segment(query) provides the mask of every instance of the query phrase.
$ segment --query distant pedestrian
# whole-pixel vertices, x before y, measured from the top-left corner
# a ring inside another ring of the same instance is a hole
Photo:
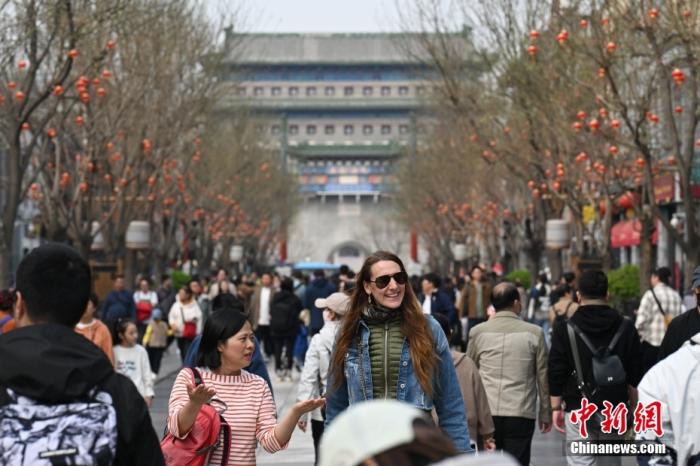
[[[527,320],[539,326],[543,329],[545,336],[548,337],[549,329],[549,310],[551,306],[551,296],[552,289],[548,280],[547,274],[541,273],[538,277],[536,283],[531,290],[527,312]]]
[[[147,352],[144,347],[137,343],[138,333],[136,325],[133,321],[127,320],[122,320],[117,323],[115,341],[117,344],[114,348],[115,368],[117,372],[130,378],[145,401],[147,406],[151,406],[154,394],[154,375],[151,369]]]
[[[350,302],[349,296],[341,292],[337,292],[324,299],[320,297],[315,303],[318,308],[324,309],[324,317],[325,323],[320,332],[313,337],[309,346],[300,378],[297,393],[297,401],[310,399],[326,395],[327,389],[327,380],[331,357],[336,337],[342,318],[347,312]],[[315,459],[315,464],[318,464],[319,443],[324,431],[325,414],[322,410],[318,409],[311,412],[311,430],[314,443]],[[304,415],[300,419],[298,425],[301,430],[305,432],[308,426],[308,416]]]
[[[158,374],[160,369],[161,361],[164,353],[168,346],[168,339],[173,333],[168,323],[163,320],[162,311],[157,308],[153,310],[151,322],[147,326],[143,340],[143,345],[147,351],[151,368],[154,374]]]
[[[174,298],[176,293],[173,287],[172,278],[167,274],[163,274],[161,277],[161,283],[160,287],[156,291],[158,302],[160,306],[164,306],[164,303],[169,300]],[[161,307],[161,309],[168,309],[173,304],[171,303],[166,307]]]
[[[218,271],[214,282],[210,284],[209,292],[209,296],[210,300],[212,300],[221,293],[228,293],[236,295],[236,286],[229,280],[228,273],[225,269],[221,268]]]
[[[183,362],[190,346],[195,337],[202,333],[203,323],[202,311],[199,306],[189,285],[185,285],[179,290],[176,302],[173,305],[169,313],[169,324],[175,336],[181,358]]]
[[[287,378],[291,381],[291,371],[293,367],[293,353],[295,341],[300,329],[299,316],[302,310],[302,303],[293,291],[293,282],[291,278],[286,277],[281,280],[280,289],[273,297],[271,307],[270,329],[274,347],[275,369],[277,376],[282,380]]]
[[[263,273],[260,279],[260,285],[256,286],[250,304],[249,319],[254,330],[257,338],[261,345],[265,355],[270,359],[274,354],[274,347],[270,330],[271,308],[272,301],[274,294],[274,290],[272,286],[272,276],[268,273]]]
[[[471,280],[463,287],[459,302],[457,306],[458,310],[459,318],[467,318],[467,331],[463,347],[465,350],[468,342],[469,331],[476,326],[485,322],[488,318],[488,309],[490,305],[491,285],[484,280],[483,271],[480,266],[476,265],[472,269],[470,274]]]
[[[556,294],[558,297],[556,302],[550,307],[549,316],[550,328],[553,328],[554,324],[558,322],[566,322],[575,313],[579,306],[574,300],[574,291],[572,287],[566,283],[562,285],[559,285],[552,295]]]
[[[192,370],[188,368],[181,370],[176,379],[172,389],[169,402],[168,429],[177,438],[185,438],[194,426],[196,417],[203,405],[213,399],[226,407],[222,414],[232,430],[228,455],[230,465],[254,465],[256,461],[256,450],[259,443],[268,452],[273,453],[286,448],[300,416],[323,405],[324,399],[314,399],[296,403],[279,422],[271,391],[263,379],[244,370],[251,363],[254,350],[254,333],[244,314],[219,310],[212,313],[205,324],[198,357],[197,370],[201,375],[203,384],[194,387]],[[221,464],[224,454],[221,447],[211,453],[209,464]]]
[[[105,354],[111,363],[114,364],[113,345],[113,341],[110,330],[104,323],[95,317],[95,313],[99,302],[97,296],[93,293],[91,293],[84,313],[75,328],[76,332],[84,336],[100,348]]]
[[[135,292],[133,297],[136,308],[136,322],[139,333],[139,342],[142,339],[147,325],[150,320],[153,309],[155,309],[158,304],[157,292],[150,290],[150,281],[146,278],[139,279],[139,289]]]
[[[327,298],[331,294],[338,290],[331,281],[327,280],[323,270],[316,270],[314,273],[314,279],[307,287],[304,302],[304,308],[309,309],[310,313],[310,318],[309,333],[312,336],[319,332],[323,325],[323,310],[316,307],[314,303],[318,298]]]
[[[114,280],[113,289],[108,295],[102,307],[102,319],[111,329],[119,319],[127,319],[136,320],[136,308],[132,293],[125,288],[124,277],[121,275],[117,275]]]
[[[519,318],[522,308],[517,288],[509,282],[503,282],[492,289],[491,300],[496,312],[492,319],[470,330],[469,343],[467,354],[477,366],[487,394],[495,428],[496,447],[510,453],[524,466],[530,465],[532,437],[537,423],[542,433],[550,432],[552,425],[552,413],[549,401],[549,391],[547,375],[547,349],[542,329]]]
[[[650,278],[651,288],[643,294],[636,317],[635,326],[642,340],[643,362],[643,369],[645,373],[658,361],[659,348],[663,340],[666,330],[672,319],[679,315],[683,312],[682,301],[679,293],[669,286],[671,275],[670,269],[666,267],[660,267],[653,272]]]
[[[366,259],[358,276],[357,285],[353,291],[350,308],[339,331],[329,376],[326,426],[332,425],[334,418],[349,406],[371,399],[397,399],[425,411],[436,410],[440,426],[449,436],[459,451],[471,451],[464,406],[446,336],[436,321],[423,313],[421,306],[411,288],[407,286],[408,276],[401,260],[391,252],[377,251]]]
[[[418,298],[422,305],[423,313],[431,315],[439,314],[445,316],[453,326],[457,323],[457,314],[453,303],[448,294],[440,289],[441,280],[437,274],[433,273],[428,273],[423,278],[421,283],[422,291]]]

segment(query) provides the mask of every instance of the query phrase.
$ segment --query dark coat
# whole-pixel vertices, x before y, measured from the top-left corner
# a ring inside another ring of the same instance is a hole
[[[297,335],[300,325],[299,316],[303,308],[301,300],[291,291],[282,290],[274,295],[271,306],[271,320],[270,329],[273,337],[293,337]]]
[[[316,307],[314,303],[317,298],[327,298],[328,296],[336,291],[336,288],[331,282],[325,278],[315,278],[308,286],[306,292],[304,303],[304,307],[310,310],[311,316],[310,324],[309,326],[312,334],[319,330],[323,327],[324,322],[322,314],[323,310]]]
[[[436,314],[441,314],[448,318],[449,322],[454,325],[457,321],[457,314],[455,306],[447,293],[442,290],[437,290],[431,294],[431,313]],[[422,304],[425,299],[423,292],[419,296],[420,303]]]

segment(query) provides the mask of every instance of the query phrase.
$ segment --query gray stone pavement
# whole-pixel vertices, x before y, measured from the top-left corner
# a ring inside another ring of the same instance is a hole
[[[151,409],[151,415],[154,427],[159,436],[163,434],[167,415],[167,406],[169,393],[180,366],[180,361],[176,349],[173,344],[164,356],[160,374],[156,382],[154,403]],[[259,448],[257,458],[259,466],[285,465],[290,466],[308,466],[313,465],[314,457],[313,443],[309,428],[306,433],[296,429],[290,442],[288,449],[272,455]],[[540,466],[557,466],[566,464],[563,454],[564,444],[564,436],[555,431],[542,435],[537,429],[532,444],[532,454],[531,465]],[[296,393],[296,381],[278,382],[273,374],[273,381],[274,393],[279,413],[283,414],[293,405]],[[637,463],[631,458],[624,458],[621,466],[631,466]]]

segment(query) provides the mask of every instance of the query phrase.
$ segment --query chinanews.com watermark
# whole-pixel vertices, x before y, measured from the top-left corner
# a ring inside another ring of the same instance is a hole
[[[629,411],[625,403],[620,403],[616,406],[605,400],[602,407],[589,402],[587,398],[583,398],[580,409],[571,411],[568,415],[570,423],[578,427],[578,439],[567,440],[565,454],[573,456],[629,456],[644,455],[661,456],[666,455],[666,445],[657,441],[633,440],[624,438],[628,430]],[[639,402],[634,409],[630,429],[636,434],[644,436],[648,432],[658,440],[664,435],[662,421],[661,402],[655,401],[647,404]],[[603,434],[610,434],[620,436],[616,439],[589,439],[589,421],[593,429]]]
[[[610,441],[598,441],[579,440],[566,442],[566,450],[565,454],[569,456],[631,456],[644,455],[663,456],[667,454],[666,445],[654,442]]]

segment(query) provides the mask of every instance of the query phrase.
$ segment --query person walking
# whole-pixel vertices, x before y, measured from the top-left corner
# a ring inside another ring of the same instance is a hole
[[[571,412],[581,410],[583,397],[603,410],[603,401],[609,401],[614,407],[623,402],[631,413],[635,408],[630,406],[630,387],[636,387],[642,376],[641,350],[639,336],[631,320],[622,317],[618,311],[610,307],[607,301],[608,291],[608,280],[606,274],[599,270],[587,270],[580,276],[577,297],[580,307],[567,322],[557,322],[553,330],[548,363],[550,398],[555,429],[566,434],[567,442],[583,440],[578,424],[572,423]],[[620,465],[621,457],[597,456],[566,456],[568,466],[588,465]],[[616,432],[603,433],[599,422],[587,422],[588,441],[621,440]],[[604,377],[603,383],[594,377],[593,364],[593,353],[601,355],[604,351],[608,353],[606,360],[610,369],[598,375]]]
[[[114,364],[113,345],[113,341],[110,330],[104,323],[95,317],[95,313],[99,303],[97,295],[92,292],[87,304],[84,312],[80,320],[75,327],[76,332],[82,335],[99,347],[105,354],[112,364]]]
[[[463,352],[468,344],[469,331],[477,325],[485,322],[488,318],[488,310],[490,306],[491,285],[484,281],[483,272],[480,266],[476,265],[472,268],[470,275],[471,280],[464,285],[457,308],[460,320],[467,318],[467,329],[463,345]]]
[[[168,323],[163,320],[162,310],[155,308],[152,314],[152,320],[147,326],[143,340],[143,345],[147,350],[150,365],[153,372],[156,376],[159,372],[163,354],[168,346],[168,339],[173,333]]]
[[[49,242],[35,249],[23,258],[17,270],[14,306],[17,328],[0,337],[0,399],[0,421],[3,438],[0,456],[0,464],[46,464],[45,459],[38,458],[39,452],[59,453],[61,464],[111,464],[115,466],[164,466],[164,461],[146,404],[134,385],[127,377],[117,373],[103,351],[74,330],[85,310],[91,292],[92,280],[89,264],[73,248]],[[82,448],[83,454],[76,450],[76,444]]]
[[[529,299],[529,303],[527,313],[527,320],[539,326],[543,329],[546,338],[548,339],[549,333],[549,310],[551,306],[551,288],[546,273],[541,273],[538,277],[536,284],[532,288]]]
[[[312,336],[319,332],[323,325],[323,309],[318,309],[315,305],[315,301],[320,298],[326,298],[338,290],[332,282],[326,279],[324,270],[315,270],[313,274],[314,278],[307,287],[303,307],[310,310],[310,317],[309,334]]]
[[[694,294],[696,305],[672,320],[669,325],[659,349],[658,360],[661,360],[678,350],[681,346],[693,336],[700,332],[700,266],[694,270],[692,283],[691,287]]]
[[[181,369],[174,383],[168,405],[168,429],[176,438],[183,439],[189,435],[197,415],[204,404],[213,401],[226,407],[222,414],[232,431],[228,441],[219,441],[220,445],[230,444],[229,451],[224,453],[220,447],[212,452],[209,464],[222,464],[223,457],[228,456],[228,465],[256,465],[256,450],[258,443],[268,452],[273,453],[286,448],[300,416],[324,405],[324,400],[320,398],[302,401],[293,405],[281,420],[277,420],[275,403],[268,385],[263,379],[244,370],[251,363],[255,345],[253,328],[243,313],[218,310],[211,314],[204,327],[196,370],[201,374],[202,384],[194,386],[192,368]]]
[[[324,317],[325,323],[321,330],[312,339],[307,352],[297,391],[297,402],[325,395],[327,391],[328,370],[337,332],[343,317],[347,312],[350,302],[349,296],[341,292],[332,293],[327,299],[320,298],[316,300],[315,305],[319,308],[324,310]],[[314,465],[318,463],[319,443],[324,431],[324,413],[319,409],[311,412],[311,431],[314,444],[315,460]],[[304,415],[299,419],[298,427],[305,433],[308,426],[308,416]]]
[[[555,303],[550,307],[549,318],[550,328],[553,328],[556,322],[564,321],[565,322],[575,313],[579,306],[574,300],[573,292],[574,293],[573,288],[567,284],[563,284],[558,286],[556,290],[551,295],[556,295],[558,297]]]
[[[176,300],[169,312],[169,324],[176,339],[181,359],[184,362],[188,349],[195,337],[202,332],[203,324],[203,319],[202,312],[197,302],[194,298],[193,292],[188,285],[184,285],[180,289]]]
[[[647,371],[658,361],[659,348],[663,340],[667,327],[673,318],[681,314],[683,310],[681,297],[674,289],[669,286],[671,275],[670,269],[666,267],[660,267],[653,272],[650,278],[651,288],[645,292],[642,298],[636,315],[635,326],[642,340],[643,362],[643,372]]]
[[[117,372],[126,376],[132,381],[141,395],[144,399],[148,407],[151,407],[154,394],[154,375],[151,369],[147,352],[144,347],[138,344],[138,332],[136,324],[132,321],[128,320],[120,320],[117,324],[114,341],[118,344],[114,347],[115,368]]]
[[[139,341],[141,341],[145,332],[146,327],[151,318],[152,311],[155,309],[158,304],[158,297],[155,291],[150,290],[150,281],[146,278],[139,279],[139,290],[134,293],[133,297],[136,309],[136,322],[138,330]]]
[[[523,465],[530,465],[532,439],[537,419],[542,434],[551,431],[552,412],[549,403],[549,390],[547,376],[547,350],[543,332],[539,326],[522,321],[519,316],[522,311],[519,292],[513,283],[505,282],[494,287],[491,296],[491,302],[496,312],[490,320],[470,330],[467,354],[474,362],[479,370],[489,402],[495,428],[496,447],[510,453]]]
[[[299,316],[303,307],[301,302],[294,292],[292,279],[285,276],[280,285],[280,291],[275,294],[272,300],[271,309],[270,329],[274,347],[275,367],[276,374],[282,381],[287,378],[291,381],[291,370],[293,366],[293,356],[294,345],[300,328]],[[285,357],[282,361],[283,352]]]
[[[472,436],[472,444],[480,450],[494,451],[496,447],[494,435],[495,428],[485,389],[477,367],[471,359],[464,353],[459,352],[453,349],[451,353],[461,391],[463,395],[469,430]],[[434,316],[439,323],[449,341],[452,336],[452,328],[447,318],[439,314]]]
[[[417,297],[422,304],[424,314],[434,315],[438,314],[445,315],[451,324],[457,324],[457,314],[453,303],[448,294],[440,289],[441,281],[438,275],[434,273],[428,273],[423,278],[421,282],[422,293]]]
[[[432,317],[424,315],[421,306],[411,288],[407,286],[408,275],[402,262],[396,255],[381,250],[370,255],[364,262],[351,298],[351,305],[339,332],[330,368],[326,416],[326,426],[332,425],[334,418],[350,405],[370,399],[398,399],[425,411],[436,410],[440,426],[449,436],[459,451],[471,451],[464,406],[447,340],[440,326]]]
[[[268,273],[262,273],[259,285],[255,287],[250,304],[249,316],[251,324],[256,334],[256,338],[260,343],[266,357],[271,358],[274,354],[274,347],[270,331],[270,316],[272,300],[274,295],[274,291],[272,287],[272,276]]]
[[[102,319],[111,329],[119,319],[136,319],[136,308],[132,293],[125,288],[124,279],[123,275],[117,275],[114,280],[113,289],[108,295],[102,307]]]
[[[211,285],[209,291],[209,297],[211,301],[218,295],[221,293],[229,293],[235,296],[236,294],[236,287],[233,282],[229,281],[228,272],[222,268],[218,270],[215,281]]]

